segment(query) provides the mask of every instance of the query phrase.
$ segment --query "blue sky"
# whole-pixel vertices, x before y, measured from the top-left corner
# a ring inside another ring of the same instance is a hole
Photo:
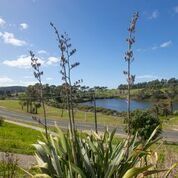
[[[82,63],[73,73],[73,81],[77,80],[82,78],[85,85],[94,86],[98,85],[113,88],[126,81],[122,71],[127,67],[124,61],[124,54],[127,48],[127,45],[125,40],[128,34],[127,30],[131,16],[136,11],[140,11],[140,17],[136,29],[136,42],[134,45],[134,55],[135,59],[132,65],[132,73],[136,75],[136,82],[146,81],[155,79],[178,77],[178,1],[174,0],[96,0],[7,0],[0,0],[0,86],[19,85],[26,85],[36,83],[33,75],[33,71],[30,66],[30,59],[28,55],[29,50],[34,51],[40,59],[42,64],[42,69],[44,72],[43,83],[56,84],[61,84],[60,68],[58,59],[60,55],[57,46],[55,35],[49,23],[53,22],[60,32],[66,31],[70,36],[72,40],[72,44],[77,50],[77,52],[72,60]]]

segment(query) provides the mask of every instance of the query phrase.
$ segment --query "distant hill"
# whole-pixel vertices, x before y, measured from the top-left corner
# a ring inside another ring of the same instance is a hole
[[[15,93],[24,92],[25,91],[27,87],[21,86],[10,86],[6,87],[0,87],[0,93],[11,93],[11,94]]]

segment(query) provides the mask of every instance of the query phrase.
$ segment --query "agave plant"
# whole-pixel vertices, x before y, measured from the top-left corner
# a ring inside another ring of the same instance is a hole
[[[76,141],[76,148],[77,152],[74,158],[73,152],[71,132],[70,128],[66,134],[61,130],[57,127],[57,135],[50,135],[49,140],[43,141],[45,142],[38,141],[38,143],[34,145],[36,149],[36,154],[35,154],[38,164],[37,166],[41,169],[43,175],[35,175],[37,176],[57,178],[68,178],[66,177],[75,178],[84,178],[89,176],[93,178],[114,178],[119,177],[128,178],[140,176],[149,176],[153,174],[157,174],[160,172],[169,171],[167,170],[156,170],[155,166],[157,161],[154,159],[155,153],[151,151],[150,147],[159,139],[153,140],[153,138],[156,133],[158,129],[157,127],[150,137],[150,138],[143,143],[137,140],[137,134],[129,141],[126,139],[115,144],[113,144],[113,140],[115,136],[115,130],[110,134],[107,129],[103,134],[98,134],[94,132],[88,134],[83,138],[77,134]],[[126,158],[128,143],[129,145],[129,156]],[[74,160],[76,157],[78,161],[77,165]],[[170,172],[165,172],[168,174]]]

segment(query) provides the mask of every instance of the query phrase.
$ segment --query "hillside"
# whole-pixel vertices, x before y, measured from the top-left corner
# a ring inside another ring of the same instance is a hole
[[[9,86],[5,87],[0,87],[0,95],[9,93],[14,94],[12,93],[24,92],[26,89],[26,87],[22,86]]]

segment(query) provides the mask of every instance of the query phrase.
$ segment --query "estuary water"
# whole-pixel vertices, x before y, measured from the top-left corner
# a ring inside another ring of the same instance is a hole
[[[111,99],[96,99],[96,105],[97,107],[101,107],[114,110],[121,111],[127,111],[127,100],[125,99],[117,99],[113,98]],[[153,103],[149,102],[141,101],[131,100],[131,110],[140,109],[144,110],[146,109],[150,109],[148,108],[152,107]],[[84,105],[93,106],[93,102],[91,101],[82,103]],[[178,110],[178,103],[177,103],[175,104],[174,105],[174,110]]]

